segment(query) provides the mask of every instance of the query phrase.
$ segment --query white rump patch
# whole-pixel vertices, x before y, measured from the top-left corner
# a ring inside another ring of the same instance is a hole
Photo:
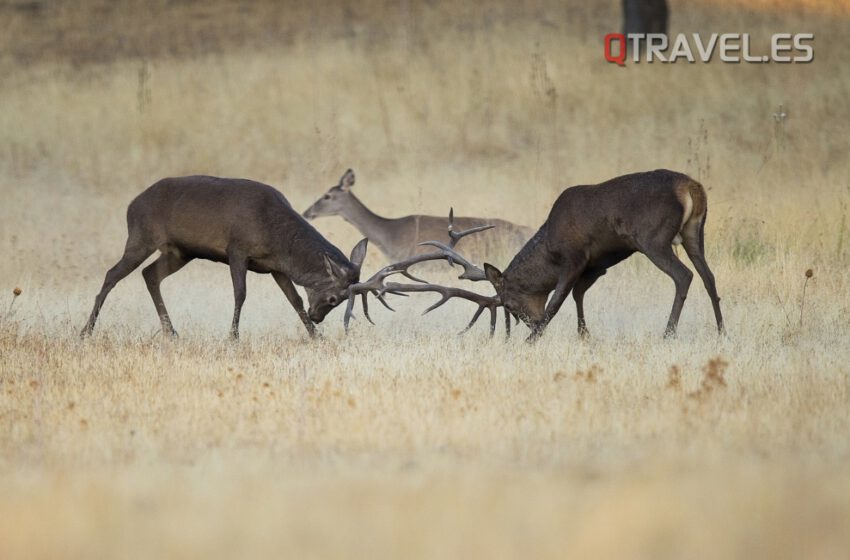
[[[681,201],[684,206],[684,210],[681,224],[680,229],[681,230],[691,217],[693,209],[693,201],[690,193],[686,193],[685,199]]]
[[[683,240],[681,233],[682,230],[691,217],[693,210],[693,199],[688,191],[681,202],[683,204],[684,208],[682,220],[679,231],[672,240],[672,245],[681,245]]]

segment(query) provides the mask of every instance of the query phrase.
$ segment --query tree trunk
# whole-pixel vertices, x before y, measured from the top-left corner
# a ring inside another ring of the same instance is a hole
[[[666,34],[668,25],[668,8],[666,0],[623,0],[623,30],[625,34],[633,33],[640,34],[659,33]]]

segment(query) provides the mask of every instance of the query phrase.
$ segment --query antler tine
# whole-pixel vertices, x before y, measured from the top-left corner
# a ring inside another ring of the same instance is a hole
[[[495,333],[497,316],[496,309],[497,306],[493,305],[494,306],[480,306],[469,323],[459,334],[463,334],[471,329],[483,313],[484,309],[489,309],[490,313],[490,326],[489,331],[491,339]],[[509,338],[509,328],[507,328],[506,334]]]
[[[403,297],[409,297],[406,293],[387,290],[385,290],[384,294],[388,294],[395,295]],[[373,295],[377,296],[384,295],[377,292],[373,292]]]
[[[349,325],[350,321],[353,316],[353,310],[355,297],[355,293],[352,288],[354,287],[350,285],[349,291],[344,318],[344,328],[346,335],[349,330]]]
[[[393,312],[395,311],[387,302],[383,295],[379,293],[375,293],[376,298],[384,305],[387,309]],[[405,297],[407,296],[404,294],[398,294],[401,295]]]
[[[459,241],[465,236],[495,228],[495,225],[488,225],[478,226],[461,231],[458,232],[454,231],[453,216],[453,207],[450,208],[449,217],[448,234],[450,238],[450,247],[454,248]],[[448,261],[451,263],[451,256]]]
[[[479,307],[468,324],[459,334],[463,334],[470,330],[474,324],[475,324],[482,314],[486,307]],[[491,335],[492,337],[492,332]]]
[[[460,265],[464,268],[464,272],[457,278],[474,281],[481,281],[486,280],[486,275],[482,269],[471,263],[449,246],[437,241],[426,241],[418,244],[424,246],[432,246],[439,249],[441,253],[432,253],[440,256],[434,258],[445,258],[450,264],[454,265],[455,263]]]
[[[426,281],[416,277],[408,271],[404,270],[399,272],[406,277],[416,282],[423,283],[427,283]]]
[[[497,313],[495,307],[490,307],[490,315],[491,313],[489,331],[491,339],[495,334],[497,319]]]
[[[361,295],[363,312],[368,322],[374,326],[375,324],[369,315],[368,308],[368,302],[367,300],[368,292],[362,292]]]

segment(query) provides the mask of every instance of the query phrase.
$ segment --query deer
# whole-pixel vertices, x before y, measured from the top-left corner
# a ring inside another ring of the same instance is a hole
[[[580,185],[565,189],[555,202],[545,222],[513,259],[503,272],[491,264],[484,262],[483,269],[469,262],[454,248],[459,238],[474,231],[452,232],[451,213],[449,223],[450,245],[433,240],[422,243],[439,249],[392,264],[380,270],[368,280],[350,285],[345,321],[347,329],[355,295],[362,294],[364,305],[368,293],[380,296],[390,293],[437,292],[441,299],[424,312],[429,312],[453,298],[466,299],[478,305],[478,309],[464,332],[471,328],[485,309],[491,311],[490,334],[495,332],[497,307],[504,308],[506,331],[510,336],[510,317],[523,322],[532,331],[526,341],[533,342],[539,338],[571,292],[576,306],[579,337],[588,336],[583,303],[586,292],[610,268],[636,253],[642,253],[657,267],[672,279],[675,286],[675,297],[664,335],[674,337],[693,274],[674,254],[673,246],[682,245],[701,278],[712,303],[718,333],[723,334],[725,330],[714,276],[705,259],[704,249],[707,197],[702,185],[685,174],[661,169],[617,177],[596,185]],[[462,266],[464,271],[459,278],[474,281],[489,281],[496,293],[492,296],[424,282],[409,273],[409,267],[425,260],[446,260],[449,264]],[[386,283],[385,278],[400,273],[417,280],[418,284]]]
[[[326,239],[293,208],[281,192],[270,186],[255,181],[204,176],[187,176],[159,180],[136,197],[129,205],[127,212],[128,236],[122,257],[107,273],[81,337],[90,336],[106,297],[115,286],[158,250],[160,256],[141,271],[159,317],[164,334],[177,336],[160,291],[161,282],[196,258],[227,264],[230,269],[235,302],[230,337],[238,339],[241,310],[246,298],[246,277],[248,271],[271,275],[295,310],[311,338],[317,335],[316,327],[330,311],[348,297],[348,287],[358,282],[368,243],[366,238],[356,244],[348,258]],[[309,305],[307,312],[295,284],[305,288]]]
[[[391,263],[428,251],[427,247],[420,245],[423,241],[433,240],[443,236],[447,226],[445,218],[426,215],[410,215],[398,218],[387,218],[377,215],[355,196],[352,189],[355,183],[355,173],[349,168],[341,177],[337,185],[332,187],[303,212],[303,216],[309,220],[326,216],[340,216],[356,228],[378,248]],[[534,229],[504,220],[469,217],[457,217],[455,226],[468,229],[488,225],[493,226],[492,231],[477,238],[473,253],[484,253],[496,250],[504,250],[512,254],[519,250],[534,233]],[[469,244],[465,244],[463,248],[470,249]]]

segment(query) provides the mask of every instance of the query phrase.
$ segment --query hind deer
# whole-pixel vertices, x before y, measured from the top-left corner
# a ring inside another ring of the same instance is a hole
[[[385,218],[374,213],[354,195],[352,188],[356,182],[354,172],[349,168],[342,176],[338,184],[331,188],[302,213],[309,220],[325,216],[340,216],[352,225],[384,254],[391,263],[427,251],[420,244],[425,241],[444,238],[447,225],[446,218],[426,215],[411,215],[399,218]],[[534,233],[533,229],[503,220],[468,217],[459,217],[454,219],[457,227],[468,229],[492,224],[493,229],[475,238],[475,242],[462,244],[469,254],[479,257],[501,249],[513,254],[523,246]]]
[[[90,335],[105,299],[114,286],[139,266],[158,249],[161,256],[141,271],[158,313],[164,334],[176,335],[161,295],[159,283],[194,259],[203,259],[228,264],[234,289],[235,305],[230,336],[238,338],[241,309],[246,297],[246,275],[248,271],[271,274],[296,312],[310,335],[316,336],[315,324],[320,323],[329,312],[347,298],[349,286],[357,283],[367,247],[367,239],[360,241],[347,258],[294,210],[284,196],[273,187],[245,179],[227,179],[204,176],[161,179],[135,198],[127,209],[128,237],[122,259],[109,270],[81,336]],[[310,309],[305,312],[302,299],[293,284],[305,287]]]
[[[521,320],[531,329],[530,342],[538,339],[571,291],[575,300],[579,335],[587,335],[583,303],[586,292],[608,269],[637,252],[642,253],[674,281],[676,292],[664,336],[674,335],[693,274],[674,254],[672,246],[681,243],[702,280],[711,300],[719,334],[725,331],[714,277],[704,257],[704,231],[707,213],[706,193],[700,184],[686,175],[668,170],[657,170],[618,177],[597,185],[575,186],[562,191],[545,222],[503,272],[488,263],[481,269],[470,263],[454,250],[457,234],[453,235],[451,247],[435,241],[424,243],[440,250],[389,265],[366,281],[350,286],[346,323],[350,314],[354,295],[394,293],[431,291],[441,293],[441,299],[425,313],[453,298],[467,299],[479,305],[468,330],[486,308],[491,312],[491,336],[495,329],[496,309],[501,306],[505,309],[506,329],[510,326],[510,314]],[[486,296],[460,289],[425,283],[410,285],[384,282],[384,278],[397,273],[408,274],[409,267],[425,260],[444,260],[464,267],[463,278],[475,281],[488,280],[496,290],[496,296]]]

